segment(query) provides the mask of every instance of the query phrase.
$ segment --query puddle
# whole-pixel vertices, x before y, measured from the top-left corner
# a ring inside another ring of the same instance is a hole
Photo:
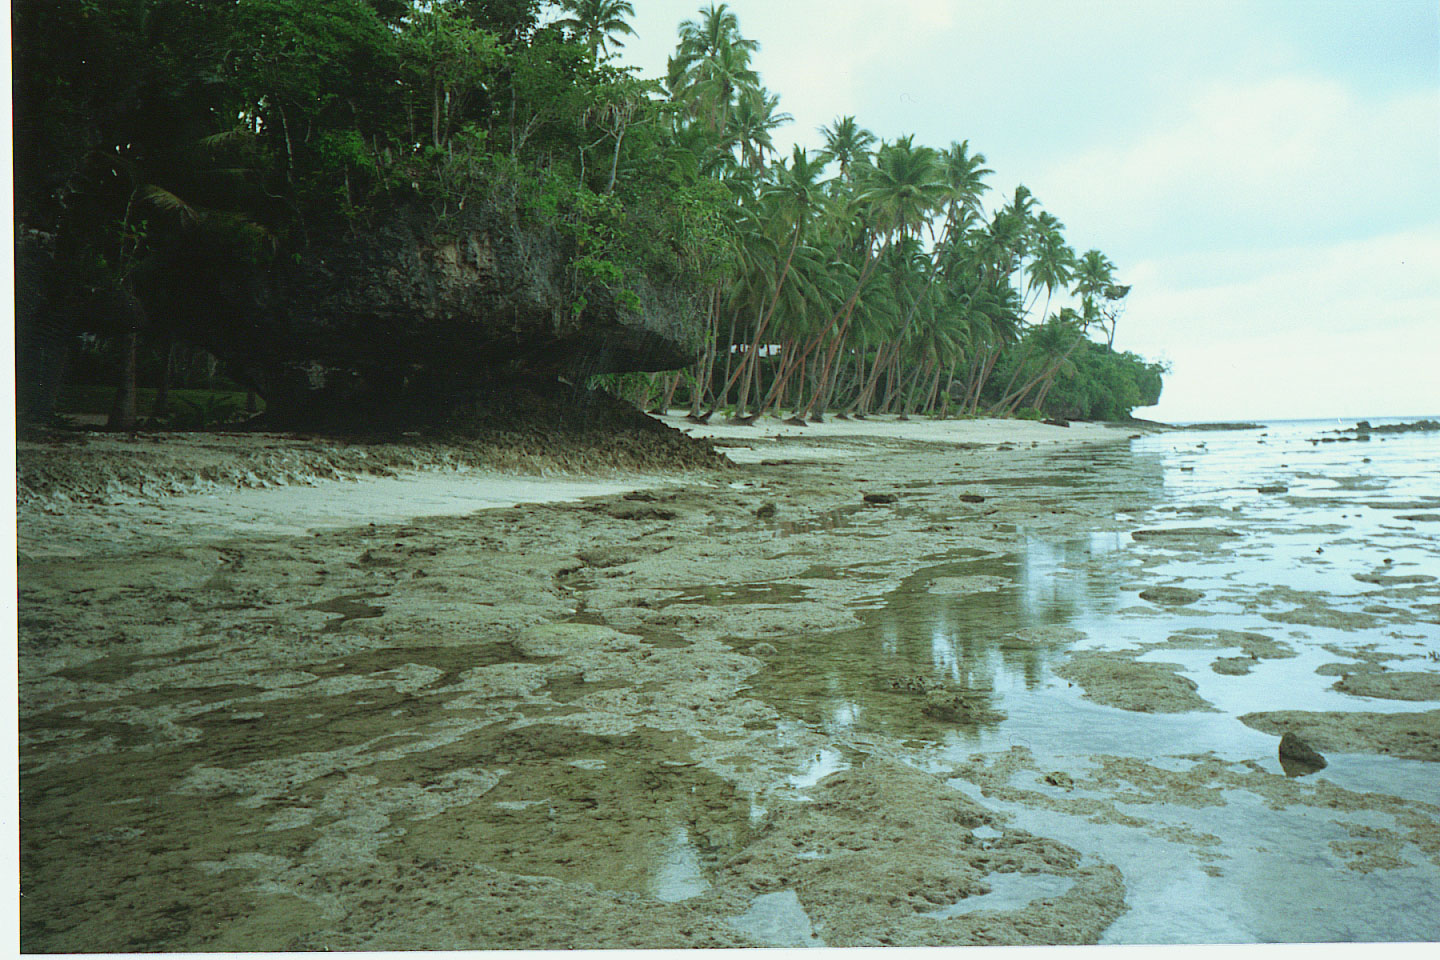
[[[385,608],[368,604],[362,601],[384,597],[384,594],[367,592],[341,596],[330,600],[300,607],[299,609],[329,613],[341,614],[338,619],[330,621],[321,628],[320,633],[325,634],[338,632],[347,623],[354,620],[381,617]]]
[[[1045,663],[1058,657],[1072,636],[1060,627],[1083,611],[1114,607],[1100,583],[1072,571],[1065,558],[1102,552],[1107,548],[1089,538],[1060,544],[1034,543],[1023,556],[1003,556],[977,549],[955,550],[948,561],[923,568],[858,612],[865,625],[858,629],[815,636],[789,636],[775,642],[779,652],[752,681],[754,692],[786,714],[827,729],[848,728],[880,731],[906,739],[942,740],[956,732],[971,736],[1003,719],[997,698],[1004,688],[1037,686],[1046,675]],[[931,691],[960,698],[960,707],[953,714],[926,702]]]
[[[990,893],[966,898],[948,906],[932,911],[924,912],[923,916],[945,919],[982,910],[1006,911],[1023,909],[1033,901],[1041,898],[1062,896],[1074,885],[1073,878],[1041,873],[1030,874],[999,873],[986,876],[985,882],[991,889]]]
[[[810,920],[793,889],[757,896],[744,915],[728,919],[728,923],[770,947],[825,947],[824,943],[812,929]]]
[[[805,589],[802,585],[780,582],[732,585],[710,585],[687,588],[675,596],[663,599],[654,605],[657,610],[674,604],[691,603],[704,605],[780,603],[804,599]]]

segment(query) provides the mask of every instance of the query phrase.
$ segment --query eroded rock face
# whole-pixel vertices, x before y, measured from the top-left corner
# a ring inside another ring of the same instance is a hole
[[[237,366],[260,389],[276,422],[288,425],[382,417],[388,410],[445,407],[467,391],[485,392],[488,385],[515,379],[582,384],[593,373],[671,369],[692,361],[703,321],[701,304],[681,280],[629,271],[622,282],[636,298],[625,302],[606,289],[583,288],[572,265],[577,253],[572,239],[493,204],[476,203],[442,217],[417,207],[395,209],[376,229],[349,231],[328,239],[317,239],[294,261],[261,270],[213,269],[213,255],[196,250],[194,263],[176,262],[172,269],[195,288],[166,295],[164,307],[173,315],[191,315],[192,327],[208,349]]]

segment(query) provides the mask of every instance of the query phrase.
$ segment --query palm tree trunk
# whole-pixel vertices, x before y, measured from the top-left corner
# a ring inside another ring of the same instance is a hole
[[[768,308],[757,326],[755,337],[746,358],[742,359],[741,370],[745,369],[747,359],[753,368],[760,342],[778,305],[785,281],[788,276],[801,235],[803,223],[796,223],[792,243],[774,291]],[[742,396],[735,415],[742,415],[748,391],[742,386]],[[730,388],[727,382],[726,391]]]
[[[865,416],[870,414],[870,406],[884,366],[888,361],[888,343],[882,340],[877,346],[876,355],[869,374],[856,401],[860,415]]]
[[[986,357],[986,361],[982,368],[980,376],[975,386],[975,390],[971,404],[971,413],[977,413],[984,385],[988,381],[1000,354],[1000,348],[996,347],[991,350]]]
[[[682,376],[682,371],[677,370],[664,390],[661,402],[648,412],[652,414],[667,415],[672,400]]]
[[[138,332],[133,330],[124,335],[121,342],[121,363],[117,385],[117,390],[107,422],[107,429],[129,431],[135,430],[137,422],[136,397],[136,380]]]
[[[722,405],[727,401],[729,388],[734,383],[730,376],[734,350],[734,343],[735,329],[739,313],[732,313],[730,327],[729,339],[727,343],[727,348],[724,378],[724,388],[718,393],[717,404]]]
[[[899,396],[900,402],[900,417],[907,420],[909,413],[914,410],[915,395],[919,388],[920,384],[929,374],[933,360],[927,357],[923,363],[916,366],[910,380],[908,388],[902,390]]]
[[[812,419],[812,422],[823,422],[823,414],[828,405],[829,385],[833,384],[838,368],[832,373],[834,358],[847,336],[853,314],[854,297],[841,312],[846,312],[843,324],[835,335],[826,351],[824,363],[819,376],[820,388],[812,395],[810,404],[800,417]],[[817,402],[822,404],[817,411],[816,407]],[[819,343],[819,338],[814,342]]]
[[[1012,415],[1019,407],[1024,398],[1036,384],[1040,383],[1051,370],[1051,366],[1047,364],[1042,370],[1028,381],[1016,392],[1005,397],[989,408],[991,414],[1003,411],[1005,415]]]
[[[163,353],[164,359],[162,365],[161,379],[151,413],[152,418],[157,418],[168,414],[168,395],[170,391],[176,346],[173,340],[167,339]]]
[[[1026,344],[1013,372],[1011,377],[1002,391],[1002,396],[1008,395],[1018,377],[1023,369],[1032,349],[1031,344]]]
[[[941,377],[943,371],[939,363],[937,362],[934,369],[934,375],[929,389],[926,394],[926,400],[922,411],[925,415],[929,415],[933,414]]]
[[[719,284],[712,288],[711,307],[711,318],[709,342],[697,367],[696,376],[696,383],[691,401],[690,418],[698,418],[705,396],[711,386],[715,356],[718,345],[720,322],[719,297]]]

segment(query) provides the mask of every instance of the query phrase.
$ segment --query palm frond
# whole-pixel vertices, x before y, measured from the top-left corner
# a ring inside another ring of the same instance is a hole
[[[141,198],[160,209],[179,214],[182,219],[188,222],[198,222],[203,216],[202,212],[188,203],[175,193],[157,185],[151,184],[145,186],[141,192]]]

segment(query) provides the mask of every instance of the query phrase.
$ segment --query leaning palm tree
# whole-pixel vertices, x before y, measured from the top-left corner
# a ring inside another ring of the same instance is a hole
[[[556,25],[570,29],[577,37],[582,38],[589,48],[593,60],[598,60],[602,48],[608,54],[624,46],[616,35],[634,36],[634,31],[624,18],[636,15],[632,3],[627,0],[559,0],[558,6],[571,15],[556,21]]]
[[[736,379],[752,371],[763,339],[778,305],[804,232],[818,202],[820,193],[818,183],[821,165],[809,159],[805,150],[797,146],[793,150],[791,163],[787,165],[783,161],[776,165],[774,183],[761,192],[761,198],[766,206],[763,222],[770,225],[781,223],[792,225],[788,247],[774,283],[774,289],[768,293],[768,302],[761,298],[762,310],[758,317],[753,338],[742,359],[741,366],[718,394],[722,398]],[[741,407],[745,403],[742,393]]]

